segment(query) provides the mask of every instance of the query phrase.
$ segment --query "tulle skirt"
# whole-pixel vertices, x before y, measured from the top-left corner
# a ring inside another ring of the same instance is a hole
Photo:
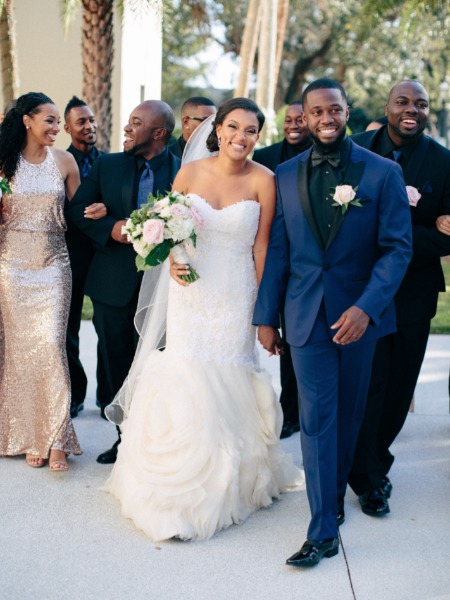
[[[167,351],[155,351],[148,357],[136,386],[129,416],[122,426],[122,440],[115,465],[105,488],[120,500],[123,515],[129,518],[155,542],[175,537],[183,539],[207,539],[217,531],[244,520],[257,509],[268,506],[281,492],[304,487],[304,475],[281,449],[279,438],[282,422],[282,412],[267,374],[244,366],[203,361],[178,356]]]

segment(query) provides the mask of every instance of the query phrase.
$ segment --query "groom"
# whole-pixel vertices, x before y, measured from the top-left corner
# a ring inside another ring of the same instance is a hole
[[[300,419],[302,448],[311,518],[306,543],[286,563],[295,566],[311,566],[338,553],[338,526],[344,522],[344,495],[356,441],[362,419],[376,340],[395,330],[395,311],[392,299],[404,275],[411,256],[411,231],[408,201],[400,166],[355,145],[345,134],[349,111],[345,90],[338,82],[320,78],[309,85],[303,93],[304,119],[313,141],[313,147],[277,168],[277,209],[272,228],[265,268],[256,303],[253,322],[259,326],[258,339],[271,354],[282,351],[279,331],[279,314],[284,307],[287,340],[290,345],[294,368],[302,401]]]

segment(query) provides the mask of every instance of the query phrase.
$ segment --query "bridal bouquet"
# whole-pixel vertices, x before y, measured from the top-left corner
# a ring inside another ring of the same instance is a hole
[[[133,212],[122,229],[122,233],[127,235],[128,241],[132,243],[133,247],[137,254],[136,265],[139,271],[148,270],[165,261],[172,250],[173,259],[178,263],[188,265],[189,274],[180,277],[185,281],[191,283],[197,280],[200,276],[188,263],[188,256],[185,249],[190,245],[196,246],[196,232],[203,224],[202,217],[192,204],[192,199],[177,192],[169,192],[165,197],[149,195],[149,203]]]
[[[6,178],[0,178],[0,202],[3,195],[3,193],[12,194],[12,192],[8,182]]]

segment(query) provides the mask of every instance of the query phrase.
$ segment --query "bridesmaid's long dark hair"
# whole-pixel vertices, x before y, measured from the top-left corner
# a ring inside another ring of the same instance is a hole
[[[40,112],[40,106],[44,104],[55,104],[52,100],[44,94],[39,92],[30,92],[19,97],[15,106],[7,112],[3,121],[0,126],[0,172],[8,181],[12,179],[16,171],[21,151],[25,143],[26,135],[26,128],[23,122],[23,116],[28,115],[32,116]]]
[[[218,124],[222,124],[227,115],[234,110],[239,109],[255,113],[259,125],[258,132],[260,132],[264,124],[265,120],[264,115],[255,102],[250,99],[242,97],[238,97],[225,101],[220,105],[215,117],[213,124],[213,129],[207,139],[206,144],[209,151],[212,152],[219,150],[218,138],[216,131],[216,127]]]

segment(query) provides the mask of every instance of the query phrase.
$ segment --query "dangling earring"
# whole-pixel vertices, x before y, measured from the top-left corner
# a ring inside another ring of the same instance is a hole
[[[221,148],[221,139],[222,138],[218,137],[218,147],[220,151]]]
[[[29,126],[26,126],[27,131],[29,128]]]

